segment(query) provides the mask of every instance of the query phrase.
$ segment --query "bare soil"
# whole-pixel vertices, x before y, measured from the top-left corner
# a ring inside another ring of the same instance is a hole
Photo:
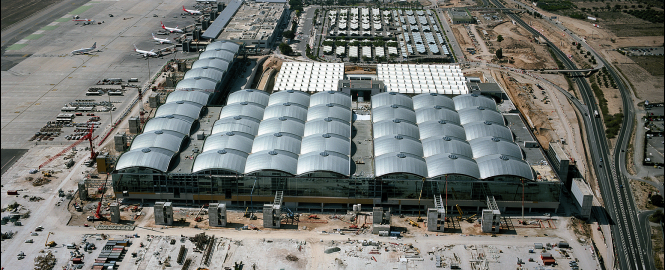
[[[630,180],[631,190],[635,199],[637,207],[642,210],[649,210],[656,209],[656,207],[650,203],[648,197],[649,193],[653,191],[657,191],[653,186],[640,181],[634,180]]]
[[[663,263],[665,260],[663,249],[663,232],[661,228],[657,226],[651,226],[651,235],[652,245],[653,249],[656,268],[661,270],[664,269]]]

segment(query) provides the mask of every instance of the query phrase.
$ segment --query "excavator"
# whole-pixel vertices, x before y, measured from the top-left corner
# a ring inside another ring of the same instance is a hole
[[[50,243],[48,240],[50,236],[52,233],[53,232],[49,232],[47,236],[47,238],[45,242],[45,246],[48,247],[52,247],[56,246],[56,243],[54,241],[50,241]]]

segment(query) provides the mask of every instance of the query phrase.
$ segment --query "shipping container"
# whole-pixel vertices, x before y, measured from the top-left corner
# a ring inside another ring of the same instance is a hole
[[[8,190],[7,193],[7,195],[19,195],[17,190]]]

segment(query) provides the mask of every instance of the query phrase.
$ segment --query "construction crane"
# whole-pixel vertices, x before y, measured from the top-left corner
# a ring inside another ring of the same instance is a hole
[[[459,216],[458,220],[462,220],[463,218],[463,212],[461,208],[457,203],[456,205],[455,205],[457,209],[460,216]]]
[[[62,151],[53,156],[43,163],[37,168],[41,169],[42,168],[60,156],[67,152],[71,149],[76,146],[80,143],[85,140],[88,140],[90,143],[91,155],[91,159],[95,160],[94,159],[97,154],[97,153],[94,152],[92,145],[92,140],[96,139],[99,136],[92,137],[93,131],[93,127],[91,126],[88,134],[87,134]]]
[[[423,191],[426,178],[422,178],[422,182],[421,189],[419,196],[419,198],[418,203],[419,201],[418,208],[419,212],[417,220],[417,222],[422,222],[423,220],[421,216],[421,209],[420,209],[422,193]]]

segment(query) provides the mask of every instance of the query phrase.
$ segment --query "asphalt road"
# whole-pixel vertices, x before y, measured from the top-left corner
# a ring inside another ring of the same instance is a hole
[[[575,103],[582,112],[587,112],[584,118],[585,125],[592,158],[600,187],[602,196],[609,214],[614,223],[612,230],[617,256],[619,269],[655,269],[651,257],[648,241],[648,232],[644,231],[644,226],[637,224],[638,219],[635,213],[634,200],[630,190],[628,180],[625,176],[625,163],[626,153],[621,151],[629,142],[633,126],[634,110],[632,101],[627,89],[611,66],[602,57],[597,57],[606,67],[617,83],[622,96],[624,118],[614,151],[614,155],[610,154],[609,145],[601,118],[594,118],[590,112],[600,110],[595,102],[591,88],[584,78],[572,78],[582,93],[582,100],[589,107],[585,108]],[[548,45],[568,69],[577,69],[576,65],[552,43],[548,41]],[[510,17],[534,35],[543,36],[530,27],[514,14],[508,13]],[[495,0],[491,1],[498,7],[505,7]],[[615,169],[619,167],[619,174]],[[606,160],[600,163],[601,158]],[[582,74],[571,74],[574,76]]]
[[[2,149],[0,153],[1,161],[1,170],[0,174],[4,174],[12,165],[26,153],[29,151],[26,149]]]
[[[7,47],[12,45],[31,34],[52,22],[62,17],[72,10],[74,10],[70,7],[78,7],[90,1],[88,0],[63,0],[63,1],[46,8],[15,24],[2,31],[1,36],[1,48],[2,54],[0,62],[1,70],[6,71],[19,63],[26,58],[26,53],[15,54],[15,53],[5,51]],[[32,52],[28,52],[28,57]]]

